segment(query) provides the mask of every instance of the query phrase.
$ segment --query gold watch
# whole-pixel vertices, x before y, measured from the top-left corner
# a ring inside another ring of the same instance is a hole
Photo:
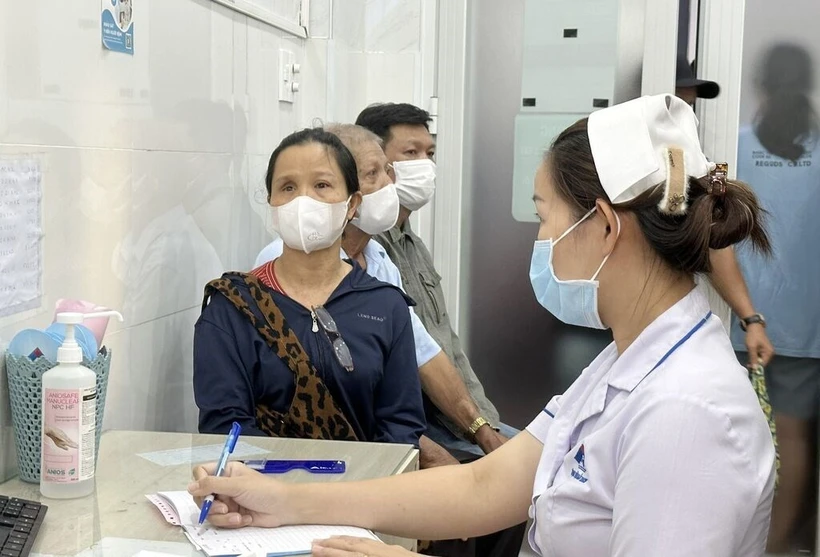
[[[472,423],[469,428],[469,433],[473,436],[475,436],[478,430],[482,427],[486,425],[490,425],[488,420],[481,416],[477,417]]]

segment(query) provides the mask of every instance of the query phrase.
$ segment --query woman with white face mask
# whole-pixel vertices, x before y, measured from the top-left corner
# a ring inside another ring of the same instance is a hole
[[[329,124],[324,129],[340,138],[356,160],[362,201],[353,219],[348,223],[342,236],[342,258],[353,260],[374,278],[402,288],[401,272],[373,236],[391,229],[399,218],[400,196],[389,174],[389,165],[379,137],[365,128],[352,124]],[[411,319],[416,349],[416,355],[423,390],[443,413],[467,430],[480,412],[450,359],[431,336],[412,308]],[[420,441],[420,463],[423,468],[457,462],[445,449],[425,436]],[[281,256],[285,244],[279,237],[260,251],[254,267],[261,267]],[[475,437],[476,445],[491,453],[491,442],[496,433],[492,428],[482,428]]]
[[[418,446],[425,423],[408,302],[401,290],[368,276],[359,265],[339,258],[342,233],[362,202],[356,164],[350,152],[336,136],[321,129],[306,129],[285,138],[270,158],[266,180],[273,225],[285,244],[280,256],[249,273],[228,273],[208,284],[201,317],[196,325],[194,348],[194,392],[200,412],[199,428],[202,433],[226,433],[234,422],[240,423],[245,434],[404,443]]]
[[[541,223],[532,257],[530,277],[537,300],[558,318],[574,325],[611,329],[615,341],[598,356],[565,393],[552,399],[523,433],[477,462],[358,484],[284,485],[233,463],[226,477],[213,478],[214,465],[196,469],[190,492],[197,497],[220,494],[208,520],[227,527],[333,523],[357,525],[407,537],[456,538],[494,531],[529,518],[534,522],[528,539],[536,552],[545,557],[663,556],[758,557],[764,553],[775,478],[775,452],[769,428],[744,368],[739,364],[720,320],[711,314],[705,295],[695,288],[694,273],[709,271],[709,252],[746,239],[765,252],[769,247],[756,198],[746,185],[727,179],[724,166],[707,163],[699,144],[694,113],[686,103],[668,94],[636,100],[599,111],[559,134],[536,174],[534,200]],[[312,554],[319,557],[398,556],[406,551],[356,538],[317,541]]]

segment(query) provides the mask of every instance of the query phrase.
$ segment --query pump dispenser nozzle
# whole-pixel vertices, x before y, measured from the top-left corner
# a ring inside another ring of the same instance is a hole
[[[58,363],[82,363],[83,359],[82,354],[82,350],[76,341],[75,334],[75,325],[82,324],[86,318],[105,317],[116,317],[120,322],[124,321],[122,315],[116,311],[111,310],[100,312],[90,313],[68,312],[57,313],[55,322],[66,325],[65,332],[65,338],[63,343],[58,350],[57,359]]]

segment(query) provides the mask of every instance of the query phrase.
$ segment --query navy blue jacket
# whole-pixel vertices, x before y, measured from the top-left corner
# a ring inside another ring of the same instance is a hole
[[[337,404],[347,417],[360,440],[417,445],[426,427],[408,303],[413,304],[399,289],[370,277],[356,263],[353,270],[345,277],[324,306],[334,319],[352,355],[354,370],[349,373],[338,363],[329,340],[323,329],[312,333],[313,321],[310,311],[288,297],[269,290]],[[194,394],[199,410],[199,430],[203,433],[227,433],[233,421],[241,423],[243,434],[266,435],[256,425],[255,408],[257,403],[265,403],[272,411],[287,412],[295,391],[293,372],[272,350],[246,317],[221,294],[214,294],[195,325],[194,348]],[[254,307],[260,320],[264,321],[258,308]]]

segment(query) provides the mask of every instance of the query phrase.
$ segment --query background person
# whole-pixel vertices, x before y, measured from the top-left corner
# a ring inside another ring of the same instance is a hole
[[[483,428],[497,427],[504,437],[513,437],[517,430],[501,422],[498,411],[488,398],[463,349],[459,337],[452,328],[440,282],[441,278],[434,265],[429,251],[421,239],[412,230],[409,220],[410,214],[428,203],[435,193],[435,143],[429,131],[428,124],[431,120],[429,113],[413,105],[388,103],[369,106],[359,114],[356,123],[370,130],[382,139],[386,157],[391,166],[401,205],[398,221],[394,227],[376,238],[399,269],[405,290],[417,303],[415,310],[427,330],[459,371],[462,380],[481,413],[469,427],[478,432]],[[449,449],[472,451],[469,440],[465,438],[464,431],[428,400],[426,405],[428,423],[427,436]]]
[[[774,349],[766,333],[765,320],[761,319],[753,304],[746,281],[737,261],[734,248],[730,246],[722,250],[713,250],[711,254],[712,271],[708,275],[711,284],[737,317],[745,322],[744,352],[749,356],[743,360],[750,365],[762,364],[766,367],[774,354]],[[697,99],[714,99],[720,94],[720,87],[716,82],[697,78],[691,64],[683,57],[679,57],[676,66],[676,95],[694,108]]]
[[[742,127],[739,137],[738,177],[749,182],[768,213],[774,256],[770,261],[743,247],[738,248],[738,257],[755,304],[766,317],[766,325],[777,353],[766,368],[766,379],[775,416],[781,461],[780,481],[774,502],[769,543],[770,552],[788,552],[801,523],[801,517],[814,517],[814,513],[804,514],[816,467],[817,441],[816,427],[820,393],[820,264],[815,243],[820,237],[820,220],[816,217],[820,204],[820,125],[811,99],[814,89],[814,63],[806,49],[796,44],[774,44],[763,53],[756,82],[760,103],[751,126]],[[735,320],[732,329],[732,341],[742,360],[750,359],[742,320]],[[763,325],[746,322],[747,331]]]

